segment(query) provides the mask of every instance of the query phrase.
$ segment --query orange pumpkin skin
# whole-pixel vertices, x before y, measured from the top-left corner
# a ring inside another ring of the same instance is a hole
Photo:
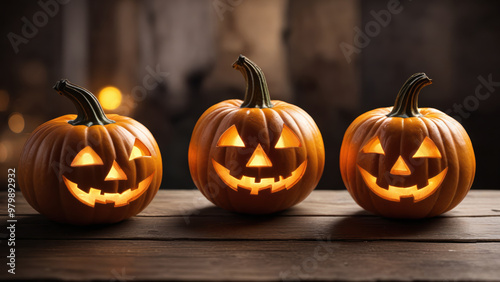
[[[475,158],[470,138],[461,124],[441,111],[430,108],[417,109],[417,96],[421,88],[432,83],[425,74],[414,74],[401,89],[394,107],[375,109],[360,116],[350,125],[345,134],[340,153],[340,168],[342,177],[347,189],[356,202],[366,210],[386,217],[401,218],[420,218],[436,216],[452,209],[460,203],[468,192],[473,182],[475,171]],[[425,140],[435,146],[434,151],[428,149],[431,156],[416,157]],[[397,200],[398,196],[391,195],[389,185],[396,187],[393,191],[405,191],[415,184],[419,192],[408,192]],[[424,192],[423,188],[432,186],[432,179],[439,179],[439,174],[444,177],[432,192]],[[377,138],[380,142],[380,146],[370,151],[371,146],[367,144]],[[371,187],[382,187],[387,190],[379,194]],[[377,181],[370,182],[371,177]]]
[[[208,109],[200,118],[194,128],[189,148],[189,165],[192,178],[195,184],[205,197],[217,206],[232,211],[251,214],[265,214],[272,213],[286,209],[304,200],[316,186],[322,174],[324,165],[324,147],[320,131],[311,117],[304,111],[298,107],[281,101],[259,100],[264,96],[269,96],[265,82],[263,75],[256,65],[241,55],[235,64],[235,68],[241,68],[243,63],[249,64],[258,69],[258,73],[248,74],[244,69],[240,69],[247,79],[247,83],[251,83],[248,77],[259,77],[257,85],[264,85],[266,89],[260,92],[257,96],[252,94],[253,85],[247,86],[247,93],[244,101],[235,99],[221,102]],[[272,182],[277,183],[280,176],[284,178],[299,167],[305,167],[305,171],[295,184],[285,188],[277,185],[278,192],[269,187],[251,190],[240,186],[231,187],[223,181],[215,168],[218,163],[230,171],[231,175],[237,178],[247,177],[252,178],[274,178]],[[279,140],[285,124],[300,141],[300,147],[276,149]],[[223,147],[218,145],[221,136],[234,125],[241,139],[240,147]],[[269,161],[266,167],[249,167],[248,163],[260,144]],[[261,103],[272,105],[271,107],[263,107]],[[259,107],[254,106],[259,103]]]
[[[50,219],[59,222],[80,225],[112,223],[120,221],[135,215],[144,209],[151,201],[159,189],[162,177],[162,161],[158,146],[154,138],[147,128],[138,122],[130,118],[117,115],[107,116],[113,123],[103,125],[95,124],[90,126],[84,125],[73,125],[68,122],[78,120],[79,116],[75,115],[65,115],[46,122],[38,127],[30,136],[24,146],[19,163],[19,184],[24,197],[33,208]],[[86,204],[75,197],[68,187],[67,180],[78,184],[77,188],[87,192],[92,188],[100,190],[100,197],[104,199],[104,193],[120,193],[144,187],[144,191],[132,198],[125,200],[120,203],[108,200],[103,203],[95,202]],[[88,145],[103,162],[99,165],[72,166],[78,153]],[[125,173],[126,179],[114,180],[104,180],[115,164]],[[140,143],[149,154],[132,159],[130,155],[134,146]],[[148,185],[138,186],[140,182],[147,179]]]

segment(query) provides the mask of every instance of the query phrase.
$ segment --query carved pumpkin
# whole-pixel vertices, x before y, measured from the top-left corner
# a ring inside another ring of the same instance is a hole
[[[264,75],[260,68],[243,55],[232,66],[242,73],[246,80],[247,87],[244,101],[240,100],[226,100],[211,107],[201,116],[194,128],[189,148],[189,165],[191,174],[195,184],[205,197],[218,206],[232,211],[255,214],[273,213],[291,207],[306,198],[319,182],[324,166],[324,147],[321,134],[312,118],[303,110],[293,105],[280,101],[271,101]]]
[[[150,202],[158,191],[162,177],[162,163],[159,149],[151,133],[141,124],[130,118],[117,115],[105,115],[97,99],[87,90],[62,79],[54,87],[60,94],[69,98],[75,104],[79,115],[65,115],[42,124],[29,137],[22,151],[19,167],[19,182],[21,190],[28,203],[40,213],[55,221],[76,224],[92,224],[117,222],[135,215],[144,209]]]
[[[394,107],[372,110],[358,117],[345,132],[340,155],[340,167],[343,180],[350,194],[359,205],[368,211],[388,217],[405,218],[419,218],[435,216],[450,210],[460,203],[471,187],[475,172],[475,159],[472,144],[464,128],[455,120],[439,110],[428,108],[418,108],[418,94],[424,86],[431,84],[431,80],[423,73],[418,73],[409,78],[398,93]]]

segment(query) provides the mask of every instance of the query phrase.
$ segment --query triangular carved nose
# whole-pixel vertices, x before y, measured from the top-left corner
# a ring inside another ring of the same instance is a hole
[[[261,145],[259,144],[257,148],[255,150],[250,159],[246,165],[248,167],[272,167],[272,163],[265,152],[264,151]]]
[[[105,181],[120,180],[127,180],[127,177],[123,170],[121,168],[116,161],[113,161],[113,164],[108,174],[105,179]]]
[[[411,175],[411,171],[408,167],[406,163],[400,155],[399,157],[393,166],[390,172],[391,174],[396,175]]]

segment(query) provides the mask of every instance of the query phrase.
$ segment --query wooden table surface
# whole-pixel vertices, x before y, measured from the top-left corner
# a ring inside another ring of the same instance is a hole
[[[413,221],[390,220],[371,215],[356,205],[346,191],[315,191],[301,204],[277,215],[269,216],[245,216],[224,211],[212,205],[197,191],[161,190],[148,208],[139,215],[120,223],[106,226],[80,227],[58,224],[45,219],[28,206],[19,192],[17,199],[16,254],[16,275],[8,274],[6,270],[6,228],[1,228],[3,265],[0,279],[47,280],[137,281],[170,280],[181,281],[202,280],[206,281],[353,280],[500,280],[500,191],[472,190],[457,208],[437,218]],[[6,193],[0,195],[0,212],[3,225],[6,221]]]

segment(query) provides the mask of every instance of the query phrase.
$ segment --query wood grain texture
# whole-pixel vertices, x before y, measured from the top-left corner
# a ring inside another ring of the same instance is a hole
[[[496,280],[500,275],[500,243],[460,244],[454,243],[350,242],[331,242],[324,239],[316,242],[230,242],[224,241],[211,243],[191,241],[94,241],[48,240],[42,244],[38,241],[25,240],[19,250],[18,269],[15,279],[39,280],[48,279],[119,281],[133,280],[144,281],[166,280],[171,281],[191,281],[195,280],[212,281],[295,281],[304,279],[348,281],[405,280]],[[1,277],[6,278],[3,272]]]
[[[181,239],[198,240],[313,240],[330,235],[336,240],[350,240],[363,241],[388,240],[438,242],[500,242],[500,217],[474,217],[442,218],[414,221],[397,221],[374,217],[341,216],[337,217],[316,217],[312,216],[302,217],[298,216],[288,217],[275,216],[261,217],[237,215],[223,217],[210,216],[176,217],[135,217],[120,223],[107,226],[77,227],[54,223],[40,216],[20,217],[19,222],[17,239],[64,239],[79,240],[83,239],[158,240],[177,240]]]
[[[249,216],[227,212],[212,205],[196,191],[162,190],[148,208],[141,215],[117,224],[102,226],[78,227],[51,222],[28,207],[20,194],[17,198],[16,249],[16,276],[7,275],[6,271],[0,272],[0,280],[15,279],[33,281],[47,280],[82,281],[277,281],[315,280],[320,281],[351,281],[410,280],[431,281],[439,280],[484,281],[498,281],[500,274],[500,208],[497,202],[500,192],[473,190],[455,210],[436,218],[410,221],[385,219],[365,212],[354,203],[346,191],[316,191],[300,205],[287,211],[269,216]],[[6,193],[0,193],[0,209],[2,226],[6,221]],[[1,255],[8,253],[5,244],[1,244]]]
[[[232,216],[234,215],[216,207],[212,204],[197,190],[160,190],[150,205],[142,212],[137,216]],[[309,197],[300,204],[279,214],[281,216],[375,216],[366,212],[356,204],[350,196],[347,191],[336,191],[316,190]],[[475,216],[500,216],[500,203],[497,201],[500,196],[498,191],[486,190],[472,190],[460,204],[453,210],[441,216],[446,217]],[[16,202],[16,207],[17,215],[35,215],[39,214],[29,206],[24,199],[21,193],[17,193]],[[7,198],[5,192],[0,192],[0,216],[6,215],[6,202]]]

